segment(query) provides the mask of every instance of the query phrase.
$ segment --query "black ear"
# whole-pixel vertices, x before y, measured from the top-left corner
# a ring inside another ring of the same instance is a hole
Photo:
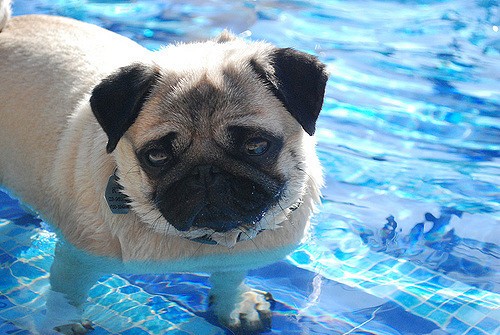
[[[318,60],[315,56],[295,50],[291,48],[276,49],[270,56],[272,70],[259,65],[255,60],[251,60],[251,65],[260,77],[309,135],[314,135],[316,122],[322,107],[326,84],[328,77],[325,69],[325,65]]]
[[[137,117],[157,78],[157,74],[151,67],[141,64],[133,64],[122,68],[117,71],[106,78],[93,89],[90,101],[91,108],[96,118],[108,137],[108,141],[106,149],[109,154],[115,149],[118,142],[123,135],[134,122]]]

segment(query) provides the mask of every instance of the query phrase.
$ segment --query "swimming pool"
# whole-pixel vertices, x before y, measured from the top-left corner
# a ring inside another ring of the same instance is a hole
[[[327,180],[321,212],[314,217],[310,240],[282,262],[250,272],[248,284],[271,291],[276,299],[272,334],[496,334],[500,331],[498,190],[500,134],[499,107],[500,14],[497,1],[436,0],[392,1],[168,1],[78,1],[20,0],[14,2],[14,14],[47,13],[68,16],[91,22],[133,38],[152,50],[172,41],[188,41],[212,37],[226,27],[251,39],[265,39],[280,46],[290,46],[319,55],[331,73],[325,104],[318,126],[319,151]],[[91,290],[85,317],[95,321],[94,334],[222,334],[226,332],[206,316],[208,276],[194,273],[156,276],[107,276]],[[23,210],[17,202],[0,193],[0,334],[29,334],[33,324],[42,317],[55,236],[46,224]]]

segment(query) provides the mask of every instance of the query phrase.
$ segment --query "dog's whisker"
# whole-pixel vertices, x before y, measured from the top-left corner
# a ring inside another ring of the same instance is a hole
[[[133,166],[124,174],[127,175],[131,173],[141,173],[141,171],[140,166],[136,165]],[[134,170],[135,169],[137,170]]]
[[[294,223],[290,218],[290,213],[287,213],[287,212],[278,201],[278,206],[279,206],[282,212],[286,219],[287,220],[289,221],[291,226],[294,227]],[[276,218],[273,219],[276,220]]]
[[[297,166],[295,168],[309,177],[309,180],[315,183],[315,178],[312,177],[304,168]]]
[[[200,243],[199,244],[192,255],[191,256],[190,258],[192,259],[195,258],[200,251],[202,247],[205,244]],[[213,238],[212,237],[215,233],[215,231],[214,231],[206,237],[209,239]]]
[[[255,247],[257,251],[262,254],[263,252],[264,254],[264,248],[261,248],[256,242],[248,233],[247,231],[241,228],[238,229],[242,232],[240,233],[242,233],[248,237],[248,241],[249,239]]]

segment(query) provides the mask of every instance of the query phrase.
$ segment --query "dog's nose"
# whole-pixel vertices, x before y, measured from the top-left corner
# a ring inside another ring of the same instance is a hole
[[[220,175],[221,171],[218,167],[211,165],[200,165],[196,167],[191,171],[191,175],[201,184],[206,186],[210,186],[219,175]]]

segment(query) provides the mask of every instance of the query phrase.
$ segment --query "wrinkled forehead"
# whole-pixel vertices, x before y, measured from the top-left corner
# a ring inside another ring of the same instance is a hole
[[[220,133],[231,126],[244,126],[260,129],[281,136],[285,133],[287,124],[294,120],[285,110],[281,103],[270,93],[249,64],[235,64],[230,63],[207,69],[183,69],[179,70],[165,69],[160,70],[161,75],[130,131],[137,142],[138,146],[149,141],[157,139],[169,132],[176,132],[186,134],[193,132],[200,132],[208,136]]]

